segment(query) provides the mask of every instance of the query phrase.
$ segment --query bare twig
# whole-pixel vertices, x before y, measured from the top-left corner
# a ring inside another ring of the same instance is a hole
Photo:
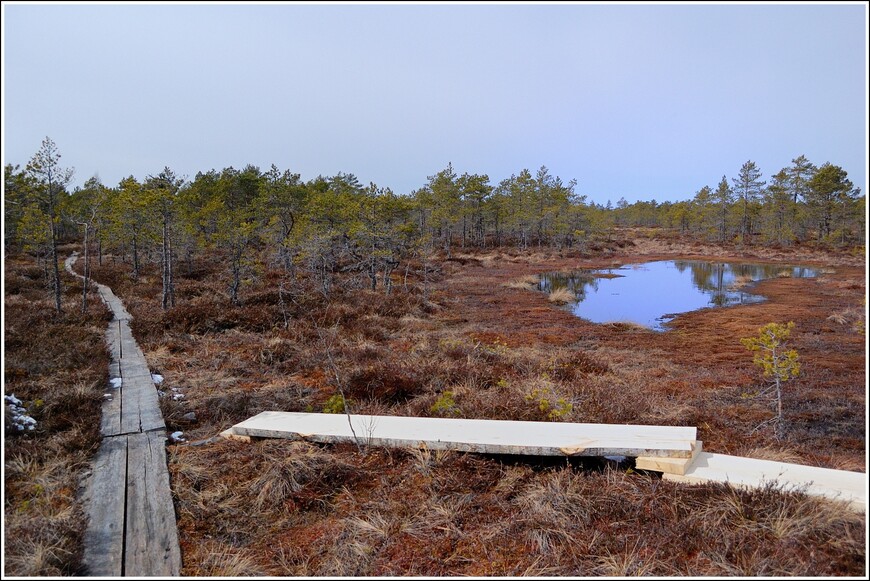
[[[344,392],[341,378],[332,354],[332,342],[334,338],[327,342],[324,338],[324,334],[322,329],[315,320],[313,322],[326,354],[328,363],[335,379],[337,389],[338,389],[343,401],[345,414],[356,445],[360,454],[366,454],[363,446],[353,426],[351,419],[351,414],[349,402]]]

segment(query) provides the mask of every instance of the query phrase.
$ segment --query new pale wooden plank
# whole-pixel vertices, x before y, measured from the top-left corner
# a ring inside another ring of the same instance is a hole
[[[670,474],[663,474],[664,479],[687,483],[722,482],[738,486],[761,487],[771,482],[778,482],[785,490],[798,490],[809,494],[845,501],[858,510],[865,510],[866,500],[867,477],[866,473],[829,469],[788,463],[701,452],[684,475]]]
[[[222,437],[226,439],[241,441],[246,442],[252,442],[252,437],[243,435],[236,434],[233,427],[231,427],[218,434]]]
[[[180,549],[177,536],[175,515],[170,490],[164,442],[165,436],[161,431],[129,435],[128,473],[127,478],[127,507],[125,565],[125,576],[179,576],[181,567]]]
[[[396,447],[421,447],[482,453],[585,456],[621,455],[632,456],[667,456],[690,457],[697,429],[685,427],[619,425],[407,417],[352,415],[351,420],[360,443],[373,446]],[[313,414],[286,412],[264,412],[233,427],[233,434],[257,437],[297,438],[326,443],[353,442],[354,437],[345,414]]]
[[[86,511],[89,522],[84,535],[84,547],[83,562],[90,576],[122,576],[123,558],[123,545],[125,514],[125,486],[127,463],[127,436],[104,438],[95,457],[88,490],[89,499],[86,505]]]
[[[637,457],[635,463],[637,469],[656,471],[666,473],[682,475],[686,472],[700,453],[702,449],[702,441],[696,441],[691,456],[687,458],[661,457]]]

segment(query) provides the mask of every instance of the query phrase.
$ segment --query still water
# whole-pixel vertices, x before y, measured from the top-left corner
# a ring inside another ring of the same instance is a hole
[[[816,277],[815,269],[803,267],[698,261],[659,261],[607,269],[542,274],[538,289],[548,292],[560,288],[568,288],[578,299],[572,306],[574,315],[597,323],[612,322],[632,322],[663,332],[668,321],[678,314],[708,307],[719,307],[760,302],[764,300],[762,296],[750,293],[752,282],[781,276],[802,277]]]

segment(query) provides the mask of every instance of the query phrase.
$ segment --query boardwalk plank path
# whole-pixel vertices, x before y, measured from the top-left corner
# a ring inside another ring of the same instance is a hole
[[[129,324],[131,318],[121,302],[108,287],[93,282],[114,316],[106,331],[106,338],[112,357],[109,373],[112,397],[105,402],[102,409],[101,432],[103,439],[94,461],[86,501],[89,522],[85,534],[83,560],[90,576],[179,576],[181,567],[181,559],[174,508],[172,500],[165,450],[166,428],[160,409],[157,391],[144,355],[133,337]],[[72,267],[78,256],[74,254],[65,261],[67,270],[77,276]]]
[[[695,447],[696,427],[596,424],[441,418],[352,415],[266,411],[232,427],[228,436],[267,437],[298,439],[327,443],[353,442],[358,441],[367,445],[391,447],[418,447],[422,443],[426,448],[482,453],[557,456],[607,456],[612,455],[690,458]]]
[[[687,483],[722,482],[737,486],[763,486],[767,483],[776,482],[785,490],[797,490],[813,495],[844,501],[858,511],[866,511],[867,474],[863,473],[808,466],[781,462],[740,457],[721,454],[701,453],[683,474],[663,474],[664,479]]]
[[[701,452],[701,442],[695,440],[697,428],[687,427],[537,422],[302,413],[266,411],[231,427],[221,435],[232,439],[271,438],[297,439],[325,443],[356,442],[365,445],[389,447],[439,449],[486,453],[569,456],[634,456],[639,469],[662,472],[665,479],[688,483],[721,482],[741,486],[762,487],[774,481],[787,490],[800,490],[808,494],[844,501],[855,510],[864,511],[866,504],[867,475],[863,473],[822,468]]]

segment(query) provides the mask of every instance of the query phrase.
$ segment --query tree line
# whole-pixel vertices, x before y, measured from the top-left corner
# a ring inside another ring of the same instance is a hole
[[[131,175],[112,187],[92,176],[83,186],[67,191],[74,170],[62,166],[57,145],[48,137],[24,168],[7,164],[4,171],[4,244],[6,251],[25,250],[39,257],[51,281],[57,309],[61,309],[57,246],[63,239],[83,241],[86,281],[92,252],[120,256],[129,263],[131,276],[138,277],[144,260],[159,264],[163,283],[161,303],[165,309],[175,305],[174,277],[179,268],[191,268],[194,257],[205,249],[218,249],[227,262],[229,300],[237,305],[242,284],[255,268],[253,257],[266,248],[269,259],[295,277],[303,273],[327,297],[338,273],[351,273],[373,290],[391,292],[395,272],[404,265],[407,279],[410,258],[441,249],[449,259],[456,249],[509,246],[573,248],[583,251],[593,239],[610,236],[615,228],[630,226],[666,227],[721,242],[788,245],[810,241],[832,245],[864,243],[864,197],[840,167],[827,162],[818,168],[801,155],[766,182],[755,162],[747,161],[730,181],[724,175],[715,190],[705,185],[688,201],[595,204],[575,192],[577,181],[564,181],[543,166],[533,173],[526,168],[494,185],[487,174],[458,174],[451,165],[429,177],[423,186],[406,196],[372,183],[365,187],[352,173],[302,180],[300,174],[272,166],[265,171],[254,165],[201,172],[188,181],[167,168],[140,181]]]

